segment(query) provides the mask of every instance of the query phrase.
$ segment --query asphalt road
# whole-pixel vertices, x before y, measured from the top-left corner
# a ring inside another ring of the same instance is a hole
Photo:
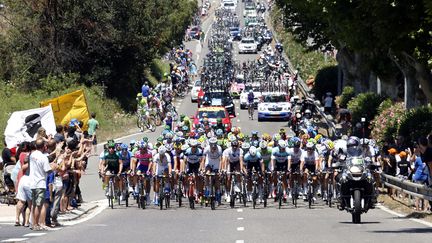
[[[413,221],[396,217],[379,209],[371,210],[368,214],[362,215],[363,224],[355,225],[351,223],[351,215],[333,208],[326,207],[324,203],[319,201],[312,209],[307,209],[303,202],[299,202],[299,207],[295,208],[290,204],[285,204],[279,211],[272,203],[264,210],[260,204],[255,210],[250,207],[243,208],[238,206],[234,209],[229,208],[226,203],[213,211],[208,208],[198,206],[196,210],[191,210],[184,206],[179,209],[172,200],[172,208],[160,211],[156,206],[151,206],[145,210],[138,209],[133,203],[129,208],[123,206],[116,206],[113,210],[107,209],[92,219],[73,226],[67,226],[55,231],[43,232],[33,232],[22,227],[15,227],[8,224],[0,225],[0,241],[55,242],[158,242],[261,242],[265,241],[278,242],[340,242],[344,241],[355,242],[429,242],[432,229]],[[98,157],[91,157],[87,174],[83,177],[80,184],[85,202],[105,199],[97,173]],[[286,122],[260,122],[249,120],[246,110],[240,110],[237,100],[236,105],[237,117],[233,119],[234,125],[241,127],[244,133],[249,133],[253,130],[273,134],[283,127],[287,129]],[[198,41],[192,41],[184,44],[194,52],[194,57],[198,64],[202,65],[202,58],[208,50],[206,45],[202,46]],[[176,102],[175,104],[180,114],[192,115],[195,113],[197,105],[190,103],[190,96]],[[140,139],[146,135],[152,142],[161,131],[159,127],[155,133],[140,133],[116,140],[123,142]],[[252,54],[245,54],[239,55],[235,44],[235,59],[241,61],[253,60],[257,56]],[[213,20],[213,11],[203,24],[204,32],[208,31]],[[237,12],[243,22],[241,8],[242,4],[240,0]],[[98,146],[99,152],[103,148]],[[218,4],[217,0],[212,5]]]

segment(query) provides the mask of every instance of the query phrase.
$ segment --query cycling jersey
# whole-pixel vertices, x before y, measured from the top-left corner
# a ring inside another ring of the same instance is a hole
[[[291,152],[289,156],[290,161],[291,159],[291,164],[299,164],[301,160],[301,157],[303,153],[303,150],[301,149],[299,149],[297,153],[296,153],[293,148],[293,150],[291,150]]]
[[[245,163],[248,170],[251,171],[254,167],[255,169],[255,171],[260,172],[261,170],[261,165],[262,157],[260,153],[258,151],[255,156],[250,155],[250,153],[246,153],[246,154],[244,157],[244,163]]]
[[[265,167],[265,168],[269,169],[270,168],[271,154],[272,154],[271,150],[267,148],[268,149],[264,150],[260,148],[258,150],[259,154],[260,153],[264,163]]]
[[[193,153],[192,148],[188,148],[184,154],[184,157],[188,159],[187,160],[188,164],[199,164],[200,161],[203,155],[202,149],[198,148]]]
[[[205,165],[206,167],[210,167],[213,170],[219,170],[220,161],[222,154],[222,150],[220,146],[216,146],[218,147],[213,152],[210,146],[207,146],[204,150],[203,155],[204,153],[205,159]]]
[[[310,153],[306,151],[304,151],[302,152],[301,161],[304,161],[306,165],[315,165],[316,160],[318,160],[318,153],[315,151],[312,152],[314,153]]]
[[[119,171],[119,161],[120,159],[117,153],[112,153],[106,152],[103,158],[104,162],[105,161],[107,168],[106,170],[111,172],[115,174],[117,174]]]
[[[139,149],[135,154],[134,157],[136,158],[138,166],[137,169],[138,170],[145,173],[148,171],[148,167],[150,163],[152,160],[152,153],[148,151],[147,152],[143,154],[142,154]]]
[[[230,148],[225,149],[223,153],[223,157],[228,159],[229,163],[238,163],[240,161],[240,157],[243,156],[243,150],[239,148],[238,148],[234,151],[233,152],[232,147],[228,147]]]
[[[171,164],[171,159],[169,155],[166,152],[162,157],[160,154],[156,154],[153,158],[153,160],[156,165],[156,174],[159,175],[163,175],[164,171],[166,171],[169,167],[170,162]]]
[[[123,172],[127,170],[129,170],[130,166],[131,159],[133,156],[133,154],[131,152],[127,151],[124,155],[122,151],[118,153],[119,159],[122,160],[123,164]]]
[[[272,151],[271,159],[274,159],[276,163],[286,163],[288,160],[289,153],[285,148],[285,151],[280,151],[279,147],[274,147]]]

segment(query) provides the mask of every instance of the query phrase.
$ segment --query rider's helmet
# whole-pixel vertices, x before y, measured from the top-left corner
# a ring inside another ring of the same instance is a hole
[[[243,143],[242,144],[242,148],[245,152],[246,151],[251,147],[250,143],[245,142]]]
[[[222,118],[217,118],[217,123],[220,124],[222,123]]]
[[[287,147],[286,141],[284,140],[279,140],[278,143],[279,148],[284,149]]]
[[[279,130],[279,134],[285,134],[286,132],[287,131],[283,128],[282,128]]]
[[[172,115],[172,113],[171,112],[167,112],[166,115],[167,117],[171,117]]]
[[[141,143],[140,141],[139,147],[140,149],[144,149],[147,148],[147,143],[143,141]]]
[[[315,145],[311,142],[307,142],[306,145],[306,150],[313,150],[314,146]]]
[[[273,141],[279,141],[281,138],[280,134],[274,134],[273,137]]]
[[[128,150],[128,145],[124,143],[123,142],[120,146],[121,150]]]
[[[216,134],[219,138],[219,136],[223,136],[223,130],[222,129],[218,129],[216,130]]]
[[[233,134],[237,135],[239,132],[239,131],[238,127],[233,127],[231,130]]]
[[[110,148],[111,147],[115,147],[115,143],[114,140],[108,140],[107,143],[107,147]]]
[[[347,146],[348,148],[351,147],[356,147],[360,144],[360,140],[359,138],[355,136],[352,136],[348,138],[347,142]]]
[[[217,141],[218,142],[216,137],[211,137],[208,141],[211,147],[212,146],[213,147],[217,145]]]
[[[233,147],[238,147],[239,144],[237,140],[234,140],[230,142],[232,148]]]
[[[180,117],[180,121],[183,121],[186,116],[183,114],[181,114]]]
[[[172,151],[173,149],[173,144],[166,143],[165,145],[164,145],[167,151]]]
[[[249,154],[254,157],[255,155],[256,157],[257,152],[257,148],[253,146],[252,145],[249,149]]]
[[[141,98],[142,97],[142,93],[137,93],[137,98]]]
[[[198,145],[198,141],[194,139],[191,139],[189,142],[190,147],[197,147]]]
[[[266,144],[268,143],[264,140],[260,142],[259,147],[262,149],[267,149],[268,144]]]
[[[311,110],[307,109],[305,111],[305,117],[308,119],[310,119],[312,114]]]
[[[205,131],[203,128],[199,128],[197,131],[199,135],[201,135],[206,132]]]
[[[129,143],[130,146],[133,147],[135,146],[136,142],[135,140],[131,140]]]
[[[165,154],[167,150],[165,146],[160,146],[158,149],[159,156],[160,155],[164,155]]]
[[[169,132],[165,134],[165,139],[173,139],[174,135],[173,137],[173,133]]]

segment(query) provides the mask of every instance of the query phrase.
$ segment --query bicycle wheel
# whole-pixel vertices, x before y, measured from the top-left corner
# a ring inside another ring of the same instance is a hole
[[[165,206],[167,210],[170,206],[170,196],[169,195],[165,195]]]
[[[194,209],[195,207],[195,201],[193,197],[189,197],[189,204],[191,209]]]
[[[328,187],[327,198],[328,204],[331,209],[332,206],[333,190],[333,183],[331,182],[330,181]]]
[[[211,210],[215,210],[215,198],[213,197],[211,197],[210,202]]]
[[[282,199],[283,197],[282,188],[280,184],[278,187],[277,200],[278,198],[278,208],[281,209],[282,203]]]
[[[308,205],[310,209],[312,205],[312,185],[310,184],[308,184]]]
[[[109,186],[109,203],[111,207],[112,210],[114,205],[114,199],[113,201],[114,197],[113,185],[112,181],[110,181]]]
[[[159,198],[159,204],[160,210],[163,210],[164,198],[163,194],[161,194]],[[159,190],[161,190],[160,188]]]

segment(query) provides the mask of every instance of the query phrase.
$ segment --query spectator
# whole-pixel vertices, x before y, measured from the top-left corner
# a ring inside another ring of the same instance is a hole
[[[12,151],[7,146],[5,138],[4,140],[4,149],[2,150],[2,154],[1,158],[3,162],[1,163],[0,164],[0,194],[2,194],[6,193],[5,188],[5,184],[3,175],[4,171],[3,173],[4,166],[5,167],[9,165],[14,165],[16,161],[16,159],[13,155]]]
[[[31,153],[29,165],[30,165],[30,173],[29,177],[30,183],[30,187],[32,191],[32,210],[33,222],[32,229],[36,231],[47,230],[45,222],[41,222],[41,212],[43,204],[45,200],[46,184],[46,179],[47,175],[52,169],[47,156],[45,154],[47,146],[43,138],[36,139],[36,150]]]
[[[22,225],[28,227],[29,225],[29,214],[30,210],[26,210],[27,208],[31,209],[31,191],[29,183],[28,174],[29,174],[28,163],[29,155],[34,146],[29,142],[23,142],[21,145],[22,149],[19,155],[19,161],[21,166],[20,170],[18,174],[16,186],[17,188],[17,193],[16,197],[17,201],[16,208],[16,215],[15,226],[19,226]],[[22,224],[20,222],[20,216],[22,213],[23,219]],[[27,202],[27,207],[25,206]]]
[[[56,134],[54,135],[54,139],[56,143],[63,142],[65,141],[64,131],[64,127],[61,125],[57,125],[56,128]]]
[[[414,161],[414,167],[413,182],[418,184],[427,185],[428,181],[428,178],[429,174],[427,165],[422,161],[420,154],[420,150],[417,146],[414,150],[414,156],[412,156],[411,161]],[[427,209],[427,201],[419,198],[416,198],[415,205],[417,211],[420,211],[420,203],[423,202],[425,203],[425,207],[423,208]]]
[[[423,162],[428,166],[429,170],[430,173],[432,173],[432,147],[430,147],[428,143],[428,139],[426,137],[422,137],[418,139],[419,148],[421,156],[420,154],[420,156]],[[430,174],[430,176],[432,176],[432,174]]]
[[[325,113],[330,114],[332,110],[333,100],[333,99],[331,95],[332,95],[329,91],[328,93],[327,91],[326,96],[324,99],[324,109]]]
[[[55,172],[51,171],[50,173],[49,171],[46,181],[46,189],[44,197],[44,201],[41,212],[41,219],[40,221],[44,223],[42,224],[45,226],[51,226],[51,221],[50,210],[52,206],[53,200],[53,196]]]
[[[388,154],[383,160],[383,172],[388,175],[395,176],[396,174],[396,168],[397,164],[396,159],[397,150],[394,148],[390,148],[387,152],[388,152]],[[387,191],[389,196],[393,198],[394,194],[393,189],[389,187],[387,187]]]
[[[96,113],[94,112],[91,113],[91,118],[88,122],[87,124],[88,126],[88,133],[90,137],[91,135],[93,142],[92,140],[93,148],[93,154],[96,154],[97,152],[97,140],[96,131],[99,127],[99,123],[96,119]]]

